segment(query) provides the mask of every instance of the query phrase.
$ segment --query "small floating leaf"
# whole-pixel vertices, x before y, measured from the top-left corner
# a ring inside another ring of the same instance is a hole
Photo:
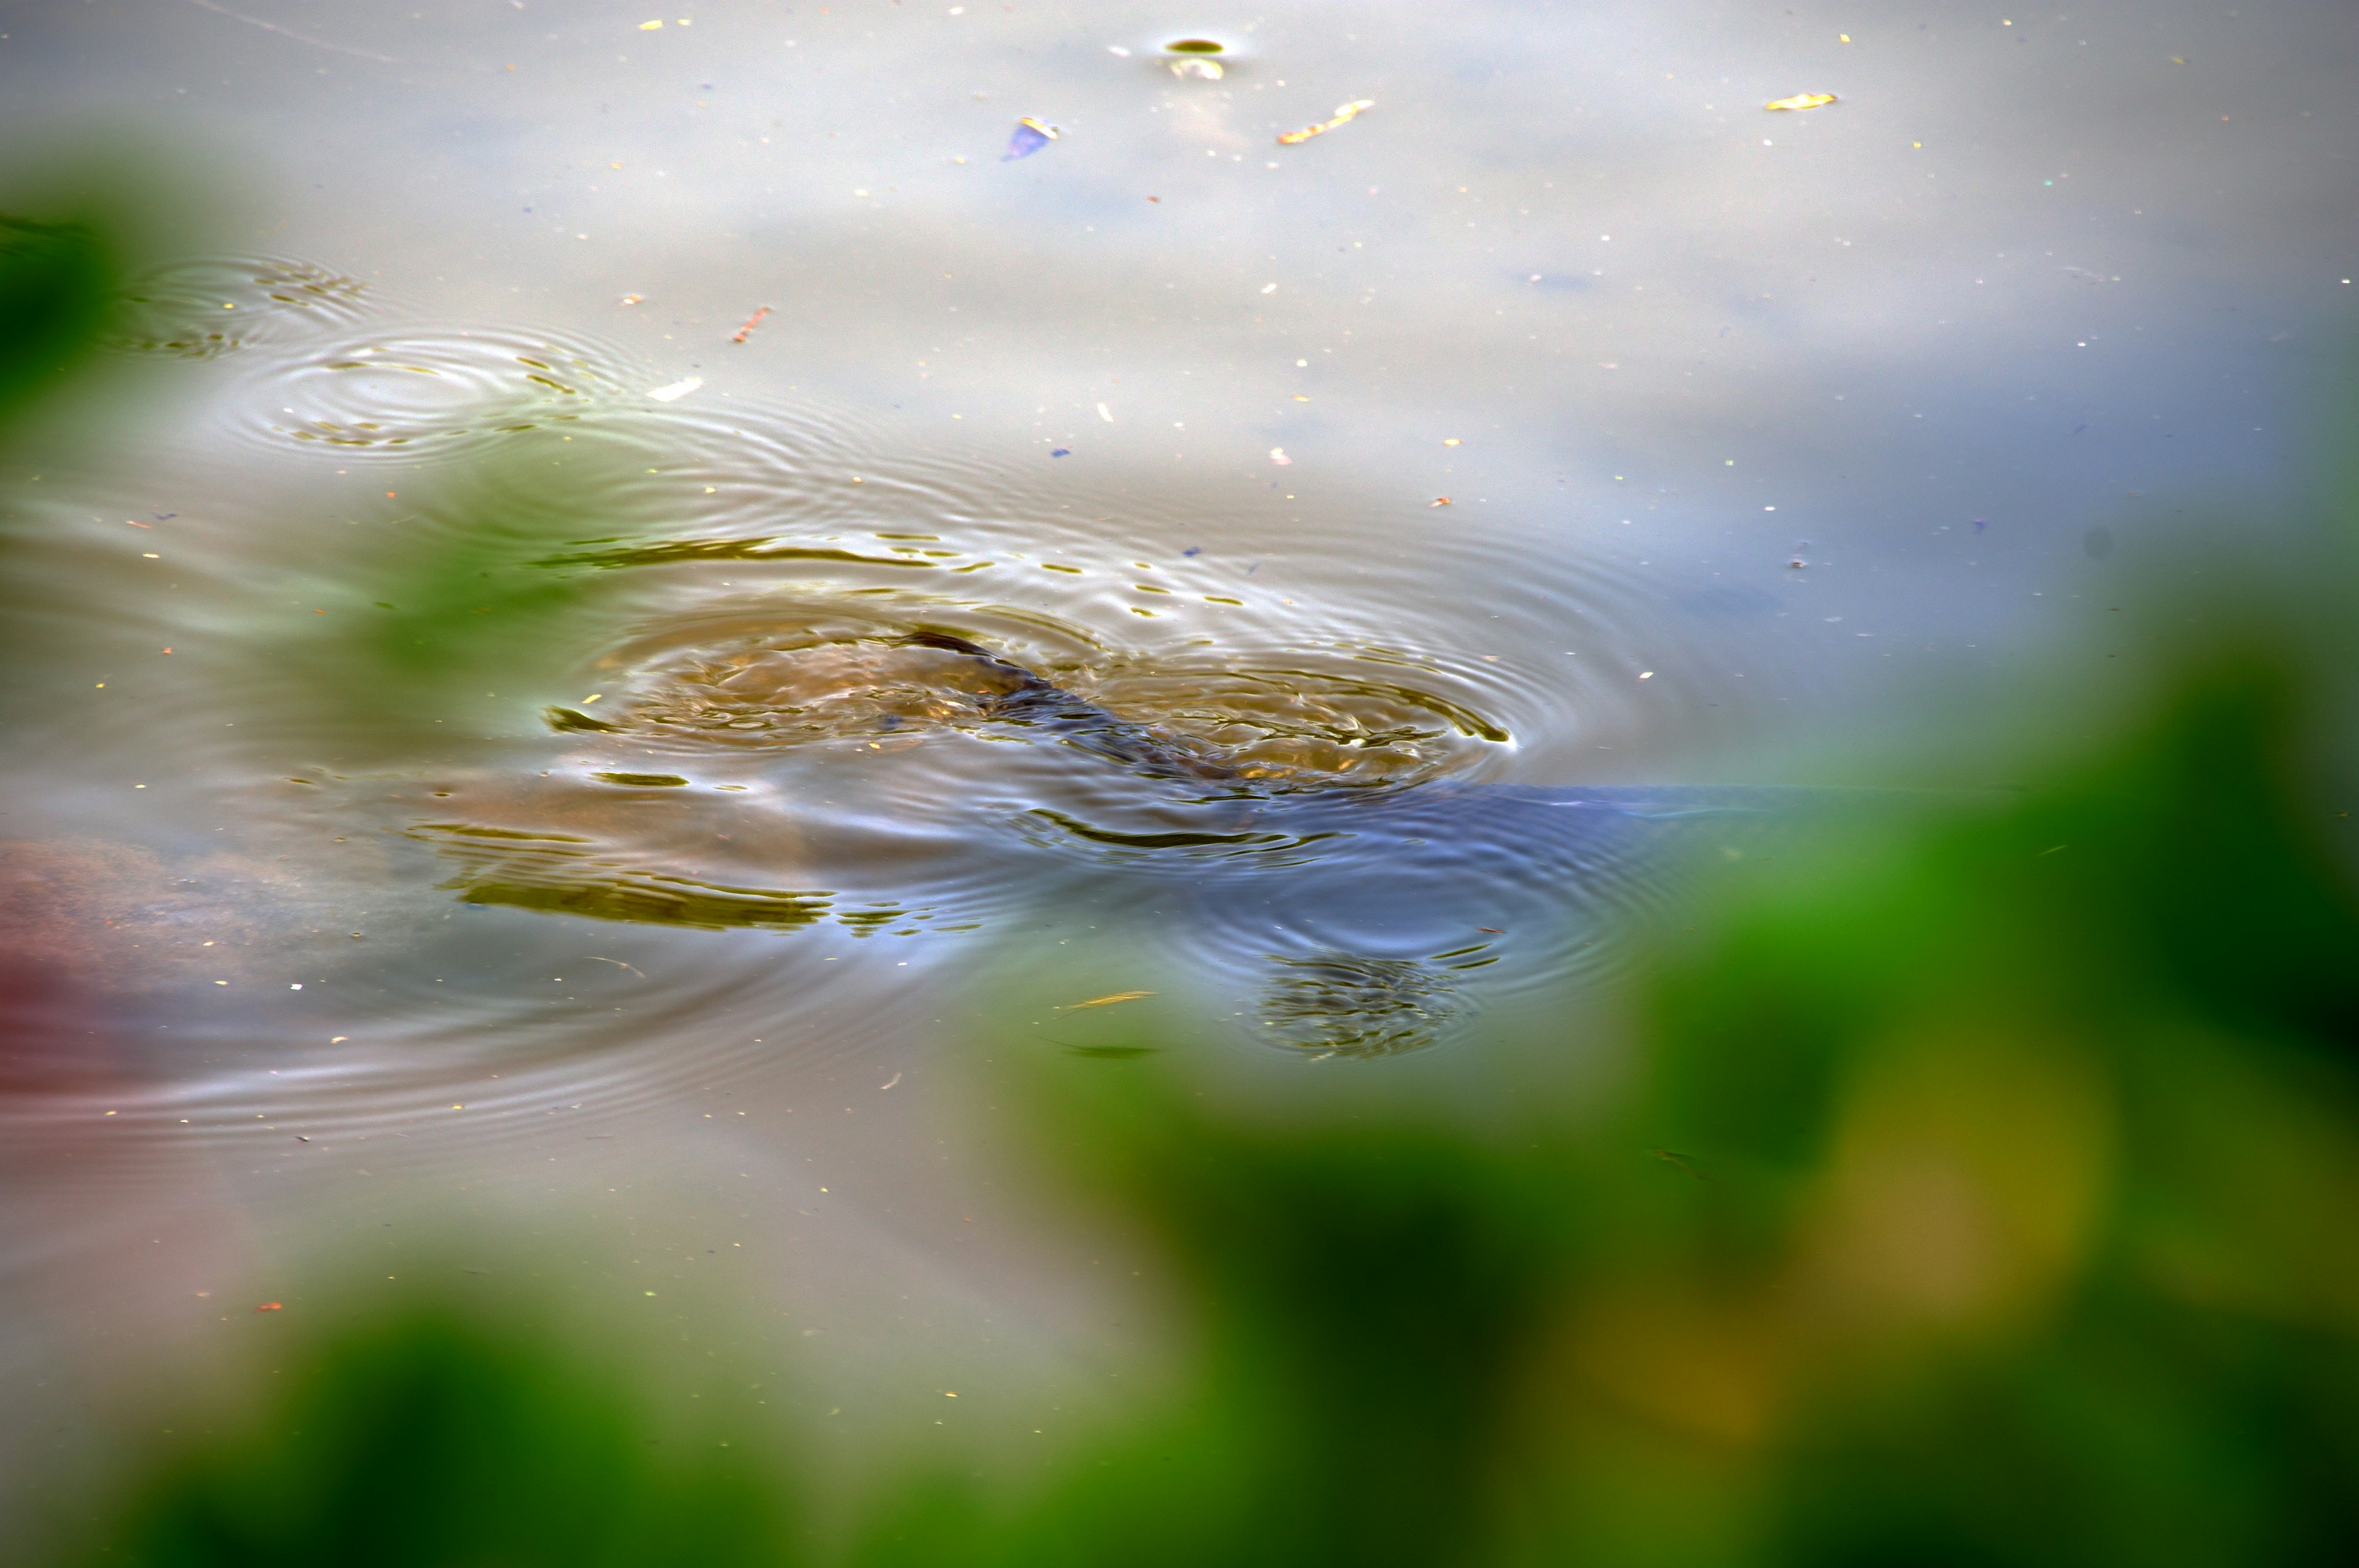
[[[1830,93],[1803,93],[1767,103],[1765,108],[1771,111],[1799,111],[1823,106],[1837,102],[1836,95]]]
[[[1154,996],[1159,993],[1149,990],[1132,990],[1105,995],[1072,1004],[1062,1004],[1056,1011],[1075,1011],[1103,1007]]]

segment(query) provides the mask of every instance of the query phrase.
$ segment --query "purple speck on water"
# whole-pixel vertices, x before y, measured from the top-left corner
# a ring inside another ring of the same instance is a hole
[[[1027,116],[1019,122],[1000,161],[1011,161],[1028,157],[1057,137],[1056,129]]]
[[[1181,551],[1182,557],[1192,557],[1201,553],[1201,546],[1189,546]]]
[[[1052,450],[1049,455],[1052,458],[1060,458],[1070,455],[1071,449],[1059,448]]]
[[[1973,520],[1973,526],[1977,533],[1984,531],[1986,526],[1986,520],[1979,517]]]

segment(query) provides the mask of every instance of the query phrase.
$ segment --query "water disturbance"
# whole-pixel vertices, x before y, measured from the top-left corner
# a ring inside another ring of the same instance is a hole
[[[2117,5],[2001,27],[1919,8],[1856,27],[1710,9],[1363,6],[1332,16],[834,5],[653,19],[431,3],[415,14],[161,5],[131,34],[85,6],[25,10],[0,40],[0,114],[25,146],[103,104],[147,105],[140,173],[204,219],[128,264],[89,396],[0,447],[7,813],[0,821],[0,1116],[16,1200],[0,1234],[1,1374],[31,1433],[134,1372],[132,1349],[218,1329],[220,1299],[325,1246],[375,1246],[421,1204],[599,1238],[535,1260],[596,1292],[664,1244],[752,1258],[812,1381],[979,1355],[1019,1383],[1122,1316],[987,1227],[940,1146],[973,1041],[1010,1038],[1117,1071],[1150,1050],[1217,1052],[1282,1075],[1418,1075],[1480,1098],[1483,1020],[1601,1053],[1636,943],[1715,869],[1805,864],[1815,827],[1874,814],[1859,748],[1922,719],[1892,694],[1982,678],[2083,623],[2224,485],[2256,549],[2349,297],[2338,157],[2351,133],[2326,12],[2228,22]],[[2040,680],[2112,680],[2103,649]],[[2239,168],[2299,169],[2261,199]],[[829,1396],[866,1421],[902,1407]]]

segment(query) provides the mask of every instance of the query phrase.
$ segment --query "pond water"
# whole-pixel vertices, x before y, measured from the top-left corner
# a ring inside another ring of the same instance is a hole
[[[1905,694],[2036,666],[2071,684],[2098,654],[2026,663],[2089,618],[2152,538],[2214,508],[2220,549],[2260,548],[2288,503],[2350,303],[2353,38],[2343,7],[2102,4],[2034,15],[1948,5],[734,5],[658,17],[608,4],[156,0],[0,8],[0,121],[12,146],[143,147],[143,177],[196,195],[203,232],[145,274],[108,355],[119,398],[7,454],[6,1148],[0,1345],[19,1478],[82,1455],[156,1368],[267,1360],[253,1305],[404,1283],[408,1230],[454,1226],[484,1279],[549,1281],[720,1350],[747,1419],[840,1410],[846,1446],[940,1420],[940,1387],[964,1386],[953,1442],[1050,1430],[1144,1359],[1152,1307],[1042,1237],[953,1146],[990,1141],[989,1076],[960,1047],[986,1031],[1119,1059],[1142,1027],[1286,1072],[1406,1072],[1479,1086],[1477,1018],[1555,1008],[1568,1052],[1604,1032],[1629,935],[1676,895],[1692,855],[1768,853],[1794,814],[1849,810],[1832,751],[1913,722]],[[1071,1002],[1149,994],[1034,1019],[994,979],[1018,968]]]

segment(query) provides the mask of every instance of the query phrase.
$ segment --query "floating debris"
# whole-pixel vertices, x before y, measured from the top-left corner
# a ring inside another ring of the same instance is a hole
[[[659,402],[669,403],[678,400],[701,387],[703,384],[703,377],[691,376],[649,391],[647,395]]]
[[[1334,129],[1349,122],[1364,111],[1374,107],[1374,101],[1361,100],[1338,106],[1332,119],[1296,131],[1279,135],[1276,139],[1282,145],[1297,145]]]
[[[1765,108],[1771,111],[1801,111],[1827,105],[1837,102],[1836,95],[1830,93],[1803,93],[1767,103]]]
[[[1011,161],[1027,157],[1060,135],[1060,129],[1027,116],[1020,118],[1001,161]]]
[[[1224,67],[1211,57],[1224,53],[1224,46],[1215,40],[1199,38],[1176,40],[1165,46],[1167,55],[1177,57],[1167,60],[1169,68],[1176,77],[1220,81],[1224,75]]]
[[[1272,448],[1269,452],[1269,460],[1275,466],[1290,466],[1293,460],[1287,455],[1282,448]]]
[[[733,342],[742,343],[745,342],[751,331],[762,322],[772,311],[772,308],[766,305],[757,309],[733,336]]]
[[[1110,994],[1071,1004],[1060,1005],[1056,1011],[1076,1011],[1097,1008],[1155,996],[1159,993],[1150,990],[1133,990]]]
[[[1436,508],[1452,505],[1452,499],[1447,496],[1441,496],[1430,503],[1430,507]]]

